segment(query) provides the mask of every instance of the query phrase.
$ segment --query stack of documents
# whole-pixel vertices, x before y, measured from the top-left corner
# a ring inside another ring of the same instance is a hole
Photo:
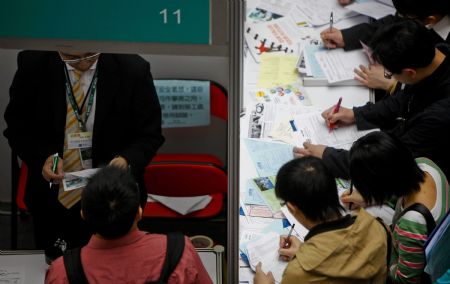
[[[84,188],[87,184],[90,177],[96,173],[99,169],[100,168],[95,168],[91,169],[88,169],[80,171],[72,172],[66,172],[64,176],[63,183],[64,191],[70,191],[75,189]]]

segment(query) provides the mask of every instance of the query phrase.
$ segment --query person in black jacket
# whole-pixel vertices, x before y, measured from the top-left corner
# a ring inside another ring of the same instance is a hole
[[[18,54],[18,68],[10,89],[10,100],[4,115],[8,128],[3,132],[9,142],[10,146],[27,165],[29,170],[25,195],[25,202],[33,218],[36,247],[40,249],[50,249],[59,238],[58,244],[69,248],[83,245],[90,238],[90,232],[85,227],[80,217],[80,208],[76,198],[69,200],[73,205],[69,206],[61,202],[61,195],[67,193],[58,185],[64,176],[64,172],[112,165],[129,169],[139,183],[142,203],[146,201],[146,192],[143,182],[143,174],[145,167],[154,156],[164,141],[161,131],[161,110],[151,74],[149,63],[137,55],[105,54],[82,52],[23,51]],[[90,133],[91,139],[78,149],[74,149],[76,153],[73,164],[67,158],[67,151],[72,150],[68,136],[74,133]],[[54,153],[59,153],[60,160],[54,173],[53,171],[53,157]],[[70,93],[80,100],[72,104]],[[76,129],[69,132],[70,116],[73,121],[71,129]],[[75,116],[77,108],[80,115]]]
[[[376,61],[383,65],[386,77],[393,77],[406,85],[402,91],[381,101],[350,109],[341,107],[338,113],[332,114],[333,107],[323,112],[322,115],[328,124],[332,123],[340,127],[351,124],[355,124],[359,130],[379,128],[396,136],[412,151],[414,157],[426,157],[436,162],[448,177],[450,174],[450,100],[450,51],[448,46],[435,47],[432,38],[432,34],[423,25],[411,20],[406,20],[401,22],[390,24],[383,27],[376,33],[372,42],[373,56]],[[347,151],[324,146],[305,143],[303,148],[294,147],[294,156],[310,155],[321,157],[336,177],[348,178],[349,161]]]
[[[346,51],[362,48],[361,42],[368,44],[378,28],[386,24],[392,23],[404,18],[417,20],[433,31],[433,40],[437,43],[450,43],[450,7],[448,0],[431,0],[427,1],[419,0],[392,0],[397,12],[396,15],[390,15],[371,23],[365,23],[354,26],[350,28],[341,30],[335,29],[325,29],[321,34],[324,45],[330,48],[342,47]],[[356,74],[355,79],[359,81],[370,88],[388,91],[389,94],[393,94],[400,86],[394,79],[390,80],[383,78],[383,68],[375,63],[368,66],[362,65],[355,69]],[[381,91],[380,95],[385,94]]]

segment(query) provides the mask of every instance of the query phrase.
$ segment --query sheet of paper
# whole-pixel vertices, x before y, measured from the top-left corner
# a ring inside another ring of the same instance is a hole
[[[260,56],[265,53],[291,55],[298,54],[297,47],[297,43],[299,36],[299,30],[297,25],[291,16],[287,16],[268,22],[255,23],[245,22],[245,29],[244,37],[251,55],[256,62],[260,63]]]
[[[296,65],[298,58],[296,55],[290,55],[271,53],[265,53],[260,56],[260,67],[258,81],[258,87],[266,88],[270,88],[276,86],[298,82],[299,80],[299,76],[297,72]]]
[[[368,59],[364,52],[360,50],[349,51],[347,52],[340,48],[331,50],[318,51],[314,54],[317,60],[329,83],[333,83],[350,80],[354,80],[355,75],[354,70],[356,68],[361,64],[367,66],[369,65]]]
[[[388,5],[394,7],[392,0],[375,0],[382,3],[386,5]]]
[[[100,168],[95,168],[91,169],[88,169],[80,171],[72,172],[66,172],[64,178],[62,182],[63,182],[64,191],[70,191],[76,189],[83,188],[87,185],[88,181],[89,178],[96,173],[99,169]]]
[[[357,13],[350,11],[346,9],[342,6],[335,0],[297,0],[296,3],[298,8],[301,12],[306,18],[309,23],[315,26],[319,26],[326,25],[330,23],[330,13],[333,12],[333,23],[337,22],[345,18],[352,17],[357,15]]]
[[[276,86],[269,88],[256,88],[249,91],[248,93],[250,101],[256,103],[260,102],[264,103],[283,104],[297,106],[311,106],[311,102],[307,93],[306,89],[298,84],[289,84],[282,86]]]
[[[245,190],[245,199],[244,203],[246,204],[253,205],[267,205],[267,204],[262,196],[260,195],[259,190],[251,180],[248,180],[247,182],[247,186]]]
[[[262,177],[254,178],[253,181],[260,191],[261,196],[262,196],[272,212],[274,213],[279,212],[281,208],[280,201],[276,196],[275,193],[275,176],[269,176],[267,177]]]
[[[326,78],[325,74],[315,56],[315,52],[323,51],[327,50],[322,46],[312,45],[306,45],[303,50],[304,52],[303,54],[305,62],[306,71],[306,75],[311,76],[317,78]]]
[[[287,162],[293,159],[293,146],[288,144],[282,143],[263,141],[259,139],[245,139],[246,146],[257,171],[260,176],[272,176],[276,175],[281,166]]]
[[[346,6],[346,8],[352,11],[377,19],[379,19],[385,16],[390,15],[394,15],[396,11],[394,7],[390,6],[374,0],[357,0],[359,1],[355,1],[351,4]]]
[[[287,116],[293,118],[295,115],[317,111],[317,107],[299,106],[295,106],[279,104],[261,103],[256,103],[255,105],[251,106],[249,110],[250,114],[249,121],[248,134],[248,138],[269,138],[273,128],[278,120],[278,116]]]
[[[302,146],[306,140],[300,134],[306,133],[313,144],[321,144],[337,148],[349,149],[354,141],[363,136],[379,129],[375,129],[363,131],[358,131],[355,125],[337,128],[330,132],[320,112],[305,114],[295,116],[294,121],[297,128],[298,138],[298,146]]]
[[[0,265],[0,283],[5,284],[24,284],[25,272],[24,273],[25,269],[23,266],[8,266]]]
[[[251,243],[247,246],[248,256],[251,268],[254,270],[256,269],[256,265],[260,262],[262,263],[262,270],[266,273],[271,271],[274,277],[277,282],[281,282],[282,275],[288,263],[288,262],[280,260],[278,251],[279,247],[279,235],[273,232],[268,234],[267,234],[256,241]]]
[[[257,7],[283,16],[288,15],[291,9],[293,8],[294,4],[289,0],[285,0],[281,1],[277,0],[259,0],[259,2],[257,5]]]
[[[197,196],[193,197],[173,197],[157,195],[152,194],[148,194],[148,197],[161,203],[171,209],[183,215],[189,214],[189,213],[200,210],[206,207],[210,202],[212,198],[210,195]]]
[[[306,228],[291,214],[286,206],[282,206],[281,210],[291,225],[295,224],[294,230],[295,232],[294,236],[295,236],[300,240],[303,242],[306,235],[308,234],[309,230]]]

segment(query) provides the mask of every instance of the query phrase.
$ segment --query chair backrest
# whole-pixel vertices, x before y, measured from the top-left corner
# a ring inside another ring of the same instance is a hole
[[[217,193],[226,194],[227,190],[227,175],[224,169],[215,163],[196,161],[193,159],[190,161],[182,161],[178,160],[153,162],[148,165],[144,175],[144,179],[148,193],[159,195],[179,197],[196,196]]]
[[[26,164],[22,161],[20,168],[19,178],[18,181],[17,188],[16,203],[19,210],[23,211],[27,211],[27,208],[24,201],[26,185],[27,184],[28,168]]]

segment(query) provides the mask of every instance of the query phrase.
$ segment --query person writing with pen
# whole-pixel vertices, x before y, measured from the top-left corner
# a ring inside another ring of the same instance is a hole
[[[322,161],[314,157],[304,157],[287,162],[278,172],[275,186],[276,196],[285,202],[288,209],[300,224],[309,229],[309,233],[305,236],[304,243],[294,236],[281,236],[279,253],[281,258],[289,262],[282,279],[282,284],[299,283],[385,283],[386,278],[387,244],[387,229],[363,209],[355,210],[353,215],[345,215],[344,208],[340,205],[335,180]],[[276,283],[270,271],[262,271],[261,264],[257,264],[254,284]]]

